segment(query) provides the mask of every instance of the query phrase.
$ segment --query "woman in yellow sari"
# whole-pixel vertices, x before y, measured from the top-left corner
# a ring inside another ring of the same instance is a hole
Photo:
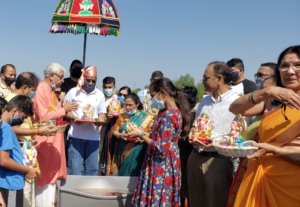
[[[115,149],[110,169],[112,175],[127,176],[139,176],[140,172],[144,159],[147,147],[147,144],[141,143],[139,138],[133,137],[128,137],[127,134],[130,130],[131,125],[133,124],[141,128],[147,132],[149,131],[153,121],[153,117],[142,110],[143,106],[140,101],[138,96],[134,93],[129,93],[125,98],[124,109],[125,107],[125,113],[121,114],[118,118],[113,128],[113,135],[118,138],[117,145]]]
[[[230,110],[231,112],[248,116],[258,115],[262,114],[262,118],[261,123],[258,129],[259,141],[258,147],[262,148],[252,155],[248,163],[247,169],[235,200],[235,206],[256,207],[265,207],[269,206],[276,207],[287,206],[291,207],[300,205],[300,130],[300,69],[300,45],[289,47],[280,54],[276,72],[278,79],[278,85],[283,87],[270,86],[241,97],[231,104]]]

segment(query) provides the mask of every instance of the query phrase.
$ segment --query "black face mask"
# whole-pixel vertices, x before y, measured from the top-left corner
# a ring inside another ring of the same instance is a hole
[[[81,69],[74,69],[72,70],[71,71],[71,77],[73,77],[79,79],[80,78],[82,73],[81,74]]]
[[[19,117],[18,118],[12,117],[11,118],[9,122],[10,125],[12,126],[21,125],[23,123],[23,119],[19,113]]]
[[[5,82],[8,86],[11,86],[13,82],[14,83],[16,80],[16,78],[6,78],[6,76],[4,80]]]

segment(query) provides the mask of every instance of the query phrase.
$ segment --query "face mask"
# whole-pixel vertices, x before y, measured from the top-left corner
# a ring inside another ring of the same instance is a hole
[[[263,88],[265,80],[264,78],[258,78],[256,79],[255,80],[256,85],[258,88],[259,89]]]
[[[52,90],[55,91],[56,89],[56,84],[52,82],[51,85]]]
[[[126,113],[128,116],[132,116],[138,111],[136,109],[132,111],[127,111],[126,109]]]
[[[27,96],[31,99],[33,99],[35,96],[35,92],[34,91],[30,91],[32,92]]]
[[[125,97],[123,96],[118,96],[117,99],[119,102],[119,103],[124,104],[125,102]]]
[[[240,76],[240,72],[236,71],[232,71],[234,72],[231,72],[231,80],[234,81],[238,80]]]
[[[12,126],[21,125],[23,123],[23,119],[19,113],[19,117],[17,118],[16,119],[13,115],[11,118],[9,122],[10,125]]]
[[[94,90],[96,85],[96,83],[94,83],[90,85],[89,83],[85,82],[83,87],[84,87],[85,90],[90,91]]]
[[[73,69],[71,72],[71,77],[73,77],[79,79],[81,76],[81,69]]]
[[[4,80],[7,85],[9,86],[13,85],[11,84],[16,81],[16,78],[5,78],[5,80]]]
[[[103,91],[105,96],[107,97],[111,97],[113,94],[113,89],[109,88],[105,88],[107,89],[103,89],[105,90]]]
[[[151,108],[161,109],[164,109],[165,107],[165,102],[163,100],[159,100],[154,96],[151,100],[151,104],[150,102]]]

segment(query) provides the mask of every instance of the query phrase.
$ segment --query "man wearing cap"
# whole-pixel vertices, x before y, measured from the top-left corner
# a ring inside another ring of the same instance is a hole
[[[158,110],[153,108],[151,108],[150,104],[150,100],[153,98],[150,95],[149,89],[148,88],[142,89],[144,90],[139,91],[137,95],[138,95],[143,105],[145,111],[152,115],[156,115],[158,112]],[[155,81],[159,79],[162,79],[164,76],[162,72],[157,70],[152,73],[150,80],[150,84]]]
[[[75,101],[79,106],[76,111],[66,114],[71,120],[70,129],[68,133],[69,138],[67,147],[68,151],[68,159],[67,163],[68,167],[68,174],[73,175],[97,175],[98,172],[99,144],[101,138],[99,134],[100,123],[104,123],[106,120],[106,114],[105,99],[104,95],[100,90],[96,88],[97,74],[97,70],[95,66],[88,66],[82,70],[82,75],[78,82],[78,86],[70,90],[67,94],[64,102],[66,103]]]

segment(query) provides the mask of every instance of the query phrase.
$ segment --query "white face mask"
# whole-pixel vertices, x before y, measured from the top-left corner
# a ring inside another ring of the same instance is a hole
[[[151,108],[162,109],[166,108],[165,107],[165,103],[164,100],[158,100],[156,97],[157,93],[151,100],[151,104],[150,102]]]
[[[111,97],[113,94],[113,89],[111,88],[105,88],[107,89],[103,89],[105,90],[103,91],[105,96],[107,97]]]

